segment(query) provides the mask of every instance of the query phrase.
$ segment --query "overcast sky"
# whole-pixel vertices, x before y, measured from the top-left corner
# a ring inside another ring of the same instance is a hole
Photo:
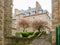
[[[51,6],[51,0],[14,0],[13,3],[14,7],[13,5],[13,9],[17,8],[17,9],[21,10],[21,9],[25,10],[29,9],[27,8],[30,7],[34,8],[36,3],[36,1],[38,1],[42,8],[42,9],[47,10],[48,10],[48,11],[50,14],[52,9],[51,8],[52,4]],[[13,13],[14,13],[14,12],[13,11]]]

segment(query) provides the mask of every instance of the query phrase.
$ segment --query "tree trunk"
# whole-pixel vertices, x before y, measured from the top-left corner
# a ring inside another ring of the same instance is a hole
[[[24,27],[23,32],[25,32],[25,28]]]

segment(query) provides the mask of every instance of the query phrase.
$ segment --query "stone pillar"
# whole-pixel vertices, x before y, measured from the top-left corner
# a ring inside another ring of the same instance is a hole
[[[53,35],[52,33],[52,43],[54,44],[51,45],[54,45],[55,42],[56,44],[56,34],[55,36],[56,32],[55,29],[56,31],[56,25],[59,25],[60,23],[60,0],[52,0],[52,15],[53,21],[52,22],[53,26],[52,24],[52,29],[54,30],[54,34],[52,31]]]
[[[7,36],[11,36],[12,32],[12,3],[11,5],[12,1],[13,0],[4,0],[4,37]],[[7,39],[5,37],[4,40],[4,45],[8,45],[5,43],[8,43]]]
[[[12,21],[12,8],[10,2],[10,0],[4,0],[4,32],[5,30],[4,34],[8,35],[12,34],[11,33],[12,23],[11,25]]]
[[[12,20],[12,10],[11,1],[13,0],[0,0],[0,45],[4,45],[4,42],[6,42],[4,36],[5,35],[11,35],[11,28],[12,24],[11,26]]]
[[[3,44],[4,42],[4,0],[0,0],[0,45],[5,45]]]

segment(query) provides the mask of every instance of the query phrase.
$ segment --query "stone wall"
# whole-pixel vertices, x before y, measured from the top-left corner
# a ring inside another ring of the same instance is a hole
[[[51,34],[47,35],[42,35],[41,37],[34,39],[30,45],[51,45]],[[50,39],[50,40],[49,41],[49,39]]]
[[[2,41],[4,37],[3,35],[4,27],[4,0],[0,0],[0,45],[4,44],[3,43],[3,41]]]
[[[12,24],[11,26],[12,20],[12,8],[10,3],[9,0],[4,0],[4,29],[6,36],[7,34],[10,35],[11,33],[11,28]]]
[[[11,5],[12,7],[10,0],[4,0],[4,36],[10,36],[12,32],[11,33],[12,23],[12,9]],[[4,40],[4,45],[6,45],[6,41],[7,42],[5,38]]]
[[[54,44],[56,41],[56,34],[55,36],[56,32],[55,34],[56,30],[55,32],[56,28],[55,30],[57,24],[58,26],[60,23],[60,0],[52,0],[52,15],[53,21],[52,22],[53,26],[52,24],[52,29],[55,31],[51,33],[53,33],[52,36],[52,42],[53,44],[51,45],[56,45]]]
[[[19,37],[9,37],[6,39],[6,43],[8,44],[5,45],[51,45],[51,35],[50,34],[48,35],[43,35],[40,37],[36,38],[36,37],[28,39],[30,38],[21,37],[23,38]],[[49,39],[50,39],[50,40],[49,41]]]
[[[12,24],[11,26],[12,20],[12,16],[11,18],[12,14],[12,10],[11,3],[10,1],[12,0],[0,0],[0,45],[4,45],[4,42],[7,42],[5,41],[4,40],[4,36],[6,35],[10,35],[11,33],[11,28]]]

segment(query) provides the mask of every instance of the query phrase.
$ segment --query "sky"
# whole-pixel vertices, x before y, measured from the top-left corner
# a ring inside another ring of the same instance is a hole
[[[13,14],[14,12],[15,7],[16,8],[20,10],[23,10],[21,9],[26,10],[27,10],[29,6],[30,7],[34,8],[36,5],[36,1],[38,1],[41,6],[43,10],[48,10],[49,13],[53,12],[52,11],[52,7],[50,6],[52,6],[51,2],[52,4],[51,0],[13,0]]]

